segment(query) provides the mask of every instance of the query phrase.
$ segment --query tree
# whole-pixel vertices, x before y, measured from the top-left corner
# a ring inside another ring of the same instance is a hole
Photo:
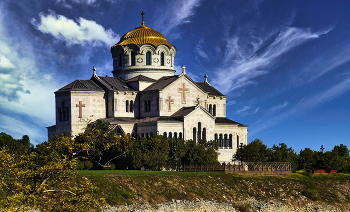
[[[0,208],[5,208],[11,212],[17,208],[25,210],[32,209],[39,209],[42,211],[91,211],[100,210],[100,206],[106,204],[103,199],[97,199],[94,194],[95,187],[84,178],[78,175],[75,169],[77,158],[71,158],[75,149],[75,145],[69,137],[62,135],[51,143],[51,140],[39,145],[34,151],[29,154],[14,154],[5,149],[0,151],[0,190],[5,192],[6,197],[0,200]]]
[[[184,158],[182,159],[183,163],[205,164],[217,164],[218,162],[218,154],[217,149],[218,151],[218,146],[217,142],[213,141],[199,140],[197,144],[194,140],[188,140],[190,141],[186,141],[185,146],[186,152]]]
[[[298,169],[306,169],[313,170],[317,161],[316,154],[314,151],[309,148],[305,148],[305,149],[300,151],[298,161]]]
[[[152,135],[151,138],[146,138],[144,137],[138,140],[134,139],[131,142],[131,151],[133,162],[134,168],[143,167],[147,169],[156,170],[161,170],[161,168],[166,167],[168,159],[169,153],[169,140],[164,136],[156,135]]]
[[[286,144],[282,143],[279,143],[279,146],[275,145],[269,150],[271,150],[270,153],[268,161],[271,162],[287,162],[291,163],[291,167],[295,169],[298,167],[298,156],[291,147],[289,149]]]
[[[75,139],[76,146],[77,150],[77,154],[76,156],[83,160],[87,160],[91,161],[94,165],[91,169],[110,169],[113,161],[122,155],[126,153],[129,139],[121,139],[121,137],[116,134],[114,130],[109,130],[109,122],[105,122],[101,120],[97,120],[97,121],[89,125],[84,133],[80,133]],[[112,152],[117,153],[118,151],[121,155],[115,155],[111,154]]]
[[[6,148],[9,152],[17,154],[26,154],[31,152],[34,148],[32,144],[31,145],[29,137],[28,135],[24,135],[22,138],[17,140],[12,137],[12,136],[7,134],[3,132],[1,132],[0,135],[0,148]]]
[[[237,149],[236,153],[233,156],[232,160],[235,161],[254,162],[267,162],[269,157],[271,154],[271,150],[268,149],[266,145],[265,146],[261,140],[262,139],[257,138],[256,139],[247,145],[242,146],[241,148]]]

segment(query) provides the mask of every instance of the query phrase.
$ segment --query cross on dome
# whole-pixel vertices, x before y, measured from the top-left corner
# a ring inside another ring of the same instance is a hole
[[[143,10],[141,14],[142,16],[142,26],[145,26],[144,17],[145,14]]]

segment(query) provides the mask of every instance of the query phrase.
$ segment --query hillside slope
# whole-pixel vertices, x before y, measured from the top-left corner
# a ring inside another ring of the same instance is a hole
[[[205,201],[224,202],[229,203],[237,208],[241,207],[246,208],[256,208],[256,202],[263,203],[281,204],[287,206],[299,208],[326,206],[331,206],[331,208],[337,208],[343,211],[350,211],[350,175],[343,174],[329,175],[318,175],[294,174],[282,176],[283,175],[246,175],[228,174],[216,172],[162,172],[140,171],[80,171],[81,174],[90,180],[93,184],[99,188],[98,193],[100,197],[104,197],[110,205],[141,204],[157,204],[178,201]]]

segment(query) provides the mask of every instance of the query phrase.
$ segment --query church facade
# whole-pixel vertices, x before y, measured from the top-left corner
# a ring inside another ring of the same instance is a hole
[[[110,128],[121,134],[129,134],[135,138],[144,137],[149,137],[153,134],[165,135],[170,138],[188,140],[192,139],[196,141],[200,139],[215,140],[219,142],[219,162],[230,162],[233,155],[241,143],[247,145],[247,126],[226,118],[226,96],[210,85],[205,74],[203,82],[194,82],[186,73],[186,67],[182,66],[183,72],[179,75],[175,75],[174,64],[176,49],[162,34],[145,25],[142,12],[142,25],[126,33],[117,44],[111,47],[111,52],[113,60],[113,77],[104,77],[98,76],[94,67],[92,77],[88,80],[76,80],[55,92],[56,125],[48,127],[48,135],[57,134],[63,131],[71,132],[73,136],[83,132],[88,123],[100,119],[110,122]]]

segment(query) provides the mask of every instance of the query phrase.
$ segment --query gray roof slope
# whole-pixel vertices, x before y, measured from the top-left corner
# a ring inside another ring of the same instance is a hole
[[[147,77],[143,75],[140,75],[136,76],[130,79],[126,80],[127,83],[132,82],[144,81],[151,82],[156,82],[157,80]]]
[[[93,81],[91,80],[76,80],[71,83],[59,89],[58,91],[73,90],[91,91],[103,91],[103,89]]]
[[[127,84],[126,84],[124,80],[118,77],[100,77],[96,78],[96,77],[92,79],[94,79],[101,83],[106,89],[110,90],[127,91],[135,91],[135,89],[130,86]]]
[[[181,108],[173,114],[172,113],[171,117],[177,117],[181,116],[181,117],[185,116],[189,114],[196,109],[196,106],[192,106],[190,107],[183,107]]]
[[[212,86],[207,83],[203,82],[204,83],[200,82],[196,82],[197,85],[207,92],[208,92],[209,95],[220,96],[226,96],[224,95]]]
[[[248,127],[245,125],[244,125],[232,120],[225,117],[216,117],[215,119],[215,123],[226,124],[233,124],[244,127]]]
[[[156,90],[163,89],[171,83],[178,79],[178,75],[174,75],[176,76],[164,76],[157,80],[156,82],[144,89],[144,91],[149,90]]]

